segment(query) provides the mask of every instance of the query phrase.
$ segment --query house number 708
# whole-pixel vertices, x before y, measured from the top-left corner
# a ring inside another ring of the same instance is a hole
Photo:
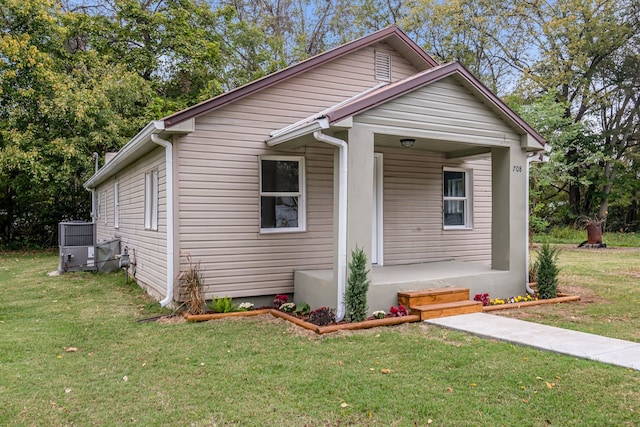
[[[522,166],[513,166],[513,167],[512,171],[514,172],[521,173],[522,171]]]

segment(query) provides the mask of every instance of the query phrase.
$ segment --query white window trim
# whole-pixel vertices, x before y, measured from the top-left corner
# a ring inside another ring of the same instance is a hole
[[[442,218],[443,230],[473,230],[473,174],[471,169],[448,167],[443,167],[441,191],[442,191]],[[444,176],[445,172],[463,172],[465,175],[465,197],[446,197],[444,194]],[[464,201],[464,225],[444,225],[444,209],[445,201],[458,201],[460,200]]]
[[[107,210],[107,191],[105,190],[101,192],[101,196],[103,200],[101,208],[103,212],[102,213],[103,221],[105,225],[108,223]]]
[[[119,183],[118,181],[114,181],[114,228],[118,229],[119,227],[120,214],[119,195]]]
[[[158,185],[158,169],[154,169],[145,173],[145,195],[144,218],[144,225],[146,230],[158,231],[158,194],[159,190]]]
[[[259,229],[261,234],[287,233],[306,232],[306,175],[305,158],[301,156],[273,155],[266,155],[258,157],[259,165]],[[295,193],[291,192],[262,192],[262,160],[279,161],[298,161],[299,165],[299,192]],[[261,223],[261,201],[263,196],[298,197],[298,227],[294,228],[262,228]]]

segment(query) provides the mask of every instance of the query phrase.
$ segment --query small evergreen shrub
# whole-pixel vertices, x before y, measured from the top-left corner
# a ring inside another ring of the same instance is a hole
[[[308,321],[313,324],[320,326],[326,326],[335,320],[335,313],[333,309],[326,307],[320,307],[310,312]]]
[[[367,293],[370,282],[368,277],[367,262],[367,256],[362,248],[357,246],[352,252],[352,258],[349,264],[350,273],[345,294],[346,315],[344,319],[348,322],[360,322],[366,320],[368,308],[367,301]]]
[[[557,297],[558,276],[559,270],[556,263],[559,252],[559,248],[553,248],[547,243],[542,245],[541,249],[538,253],[537,262],[537,288],[539,299],[548,299]]]

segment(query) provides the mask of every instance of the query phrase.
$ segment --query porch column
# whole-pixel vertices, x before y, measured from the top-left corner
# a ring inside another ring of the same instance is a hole
[[[492,163],[492,240],[491,244],[492,258],[492,268],[499,270],[509,270],[514,273],[514,278],[517,279],[526,273],[526,220],[528,213],[525,197],[527,186],[525,169],[527,166],[526,153],[523,149],[512,147],[514,148],[493,148],[491,153]]]
[[[354,125],[348,132],[349,155],[348,164],[347,242],[347,249],[348,259],[351,260],[351,254],[356,246],[362,247],[367,255],[368,263],[368,268],[371,268],[372,222],[373,190],[374,135],[372,131],[366,127]]]

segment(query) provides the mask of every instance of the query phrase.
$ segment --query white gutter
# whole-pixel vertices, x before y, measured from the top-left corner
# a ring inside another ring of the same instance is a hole
[[[145,147],[148,144],[149,136],[165,129],[163,121],[153,121],[148,124],[121,149],[118,152],[115,157],[94,174],[83,186],[87,189],[94,188],[104,180],[111,176],[113,172],[125,167],[130,158],[135,157],[134,154]]]
[[[344,317],[346,313],[345,301],[344,300],[346,290],[347,270],[347,198],[348,146],[346,141],[327,135],[318,130],[313,133],[314,138],[318,141],[332,145],[339,148],[339,183],[338,206],[338,262],[337,301],[336,321],[341,321]]]
[[[151,134],[150,137],[152,142],[165,148],[166,174],[166,212],[167,222],[166,245],[167,270],[166,275],[166,298],[160,301],[160,305],[163,307],[169,304],[173,301],[174,281],[174,210],[173,195],[174,191],[173,178],[173,146],[171,142],[161,138],[156,134]]]

